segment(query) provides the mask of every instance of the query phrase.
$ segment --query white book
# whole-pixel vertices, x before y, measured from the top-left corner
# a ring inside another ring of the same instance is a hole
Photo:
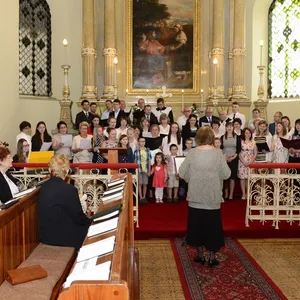
[[[42,147],[41,145],[40,151],[48,151],[52,144],[52,142],[43,142]]]
[[[100,256],[109,253],[113,252],[115,243],[115,236],[113,236],[106,239],[87,245],[83,246],[79,251],[77,258],[77,262],[79,262],[87,260],[91,258]]]
[[[108,195],[106,196],[101,198],[101,199],[103,202],[111,200],[118,200],[122,198],[123,196],[123,192],[124,192],[123,190],[121,191],[116,194]]]
[[[36,187],[32,187],[32,188],[27,189],[21,192],[14,194],[14,198],[19,198],[31,193],[32,192],[36,189]]]
[[[82,273],[86,271],[95,268],[97,264],[98,256],[91,258],[87,260],[79,262],[76,263],[73,270],[70,274],[74,275],[78,273]]]
[[[74,281],[83,280],[109,280],[111,264],[111,260],[107,262],[103,263],[96,266],[90,269],[85,270],[81,273],[76,273],[74,274],[72,273],[68,276],[64,285],[64,288],[68,288]]]
[[[122,191],[124,189],[124,185],[119,185],[121,186],[118,186],[115,188],[110,189],[104,192],[103,195],[104,196],[109,195],[107,194],[115,193],[119,191]]]
[[[119,219],[117,216],[116,218],[97,224],[91,225],[88,230],[88,235],[86,236],[90,237],[107,232],[113,230],[114,230],[117,228]]]
[[[97,222],[105,220],[110,218],[114,216],[117,216],[119,214],[119,210],[117,210],[113,212],[108,214],[95,219],[94,218],[94,222]]]
[[[108,183],[108,187],[111,187],[116,185],[121,184],[125,182],[125,179],[121,178],[123,179],[118,179],[110,182]]]

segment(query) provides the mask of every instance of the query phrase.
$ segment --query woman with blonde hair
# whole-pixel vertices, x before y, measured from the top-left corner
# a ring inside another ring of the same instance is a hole
[[[215,254],[224,244],[224,237],[220,209],[222,201],[222,195],[223,181],[230,177],[230,170],[223,155],[221,150],[214,147],[214,141],[215,139],[213,130],[209,126],[205,126],[198,129],[196,136],[197,148],[191,149],[179,169],[179,176],[188,183],[188,192],[187,196],[188,206],[188,219],[186,243],[197,248],[197,255],[194,259],[195,262],[200,263],[204,265],[206,261],[204,254],[204,246],[209,253],[208,263],[210,267],[220,264],[216,258]]]
[[[79,126],[79,130],[80,134],[74,137],[73,140],[72,147],[72,151],[74,155],[73,158],[73,162],[76,163],[91,163],[92,161],[92,138],[93,136],[88,134],[89,125],[88,123],[84,121],[85,122],[81,122]]]
[[[267,122],[264,120],[260,120],[262,121],[259,121],[256,129],[253,135],[253,139],[255,142],[258,150],[257,153],[255,162],[271,162],[272,156],[272,152],[266,150],[271,150],[272,142],[272,135],[269,133],[268,126]],[[266,148],[266,144],[267,145],[269,149],[264,149],[262,148]]]
[[[169,123],[170,122],[169,118],[167,114],[164,113],[160,115],[159,120],[160,124],[159,126],[160,130],[160,134],[163,135],[168,135],[170,130],[170,126]]]
[[[50,161],[49,166],[49,170],[51,175],[50,179],[41,186],[38,202],[38,215],[39,241],[45,244],[57,246],[63,246],[72,247],[79,249],[84,241],[88,228],[92,221],[83,213],[77,189],[72,185],[65,182],[65,181],[70,169],[70,164],[68,158],[63,155],[54,155]]]

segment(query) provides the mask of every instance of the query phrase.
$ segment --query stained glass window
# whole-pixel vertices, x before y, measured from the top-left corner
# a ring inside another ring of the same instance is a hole
[[[275,0],[271,5],[269,11],[269,54],[268,77],[268,96],[271,98],[285,98],[300,97],[300,0]]]
[[[20,0],[19,17],[19,94],[22,95],[47,96],[51,96],[51,16],[49,7],[46,0]]]

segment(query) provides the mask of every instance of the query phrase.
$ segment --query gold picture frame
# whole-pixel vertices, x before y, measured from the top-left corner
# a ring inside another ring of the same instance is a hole
[[[189,79],[192,83],[192,87],[175,86],[168,87],[168,84],[163,82],[161,85],[166,87],[169,92],[175,95],[181,95],[184,88],[184,95],[199,95],[200,91],[200,25],[199,18],[200,4],[200,0],[191,0],[191,4],[193,4],[193,30],[192,34],[193,38],[192,47],[192,71]],[[128,95],[141,95],[145,94],[154,95],[162,92],[161,87],[157,87],[153,88],[148,86],[134,87],[134,83],[133,78],[134,75],[133,66],[135,58],[134,55],[134,47],[136,47],[136,43],[134,43],[133,32],[133,5],[135,0],[127,0],[126,3],[126,88],[128,92]],[[162,0],[159,2],[163,2],[167,0]],[[175,2],[177,1],[173,0]]]

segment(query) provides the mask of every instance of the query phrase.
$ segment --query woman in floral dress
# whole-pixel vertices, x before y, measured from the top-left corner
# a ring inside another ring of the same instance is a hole
[[[257,150],[256,143],[252,139],[252,132],[249,128],[245,128],[241,136],[241,151],[239,155],[238,172],[238,177],[240,178],[240,182],[242,193],[242,199],[246,199],[246,193],[248,174],[248,165],[254,162],[256,158]]]

